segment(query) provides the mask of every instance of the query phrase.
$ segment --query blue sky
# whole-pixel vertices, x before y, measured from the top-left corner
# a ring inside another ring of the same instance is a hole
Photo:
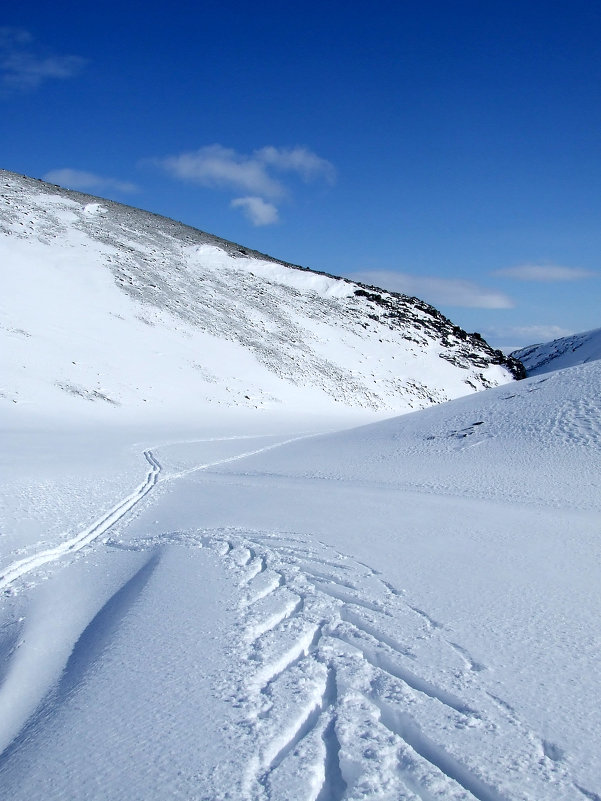
[[[157,212],[283,259],[424,297],[466,329],[480,331],[495,347],[515,347],[601,326],[601,6],[593,2],[462,2],[331,2],[311,3],[151,2],[136,7],[125,3],[23,2],[4,9],[0,21],[0,166]]]

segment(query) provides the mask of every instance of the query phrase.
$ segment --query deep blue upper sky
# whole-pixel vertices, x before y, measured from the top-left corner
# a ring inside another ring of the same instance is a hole
[[[0,37],[0,166],[149,209],[286,260],[422,296],[469,330],[480,330],[495,346],[518,346],[600,326],[601,274],[601,5],[593,2],[462,2],[328,2],[314,3],[150,2],[137,7],[126,3],[23,2],[3,9]]]

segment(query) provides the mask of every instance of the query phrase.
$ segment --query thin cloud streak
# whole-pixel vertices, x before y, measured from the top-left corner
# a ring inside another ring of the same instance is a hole
[[[90,172],[69,168],[53,169],[43,176],[43,180],[68,188],[78,190],[94,190],[98,191],[107,189],[125,193],[133,193],[138,191],[138,187],[133,183],[99,175]]]
[[[436,306],[451,306],[471,308],[504,309],[513,308],[515,304],[511,298],[505,293],[479,286],[472,282],[460,279],[449,279],[432,276],[416,276],[400,272],[388,271],[363,271],[348,276],[360,282],[378,286],[393,291],[418,297]]]
[[[575,334],[572,329],[567,329],[555,324],[543,325],[511,326],[483,328],[482,331],[488,341],[504,342],[513,344],[503,344],[498,346],[506,355],[530,346],[550,342],[557,339]]]
[[[259,161],[266,165],[270,165],[282,171],[297,172],[305,182],[322,177],[332,185],[336,179],[336,171],[333,164],[304,147],[284,148],[279,148],[268,146],[255,151],[253,155]]]
[[[511,278],[522,281],[549,282],[560,282],[580,280],[597,276],[599,274],[592,271],[583,269],[556,265],[547,265],[526,264],[505,268],[495,271],[493,275],[502,277]]]
[[[522,341],[526,341],[530,344],[537,344],[546,342],[571,335],[575,333],[573,330],[564,328],[557,325],[550,324],[548,325],[540,325],[512,326],[486,329],[485,333],[490,336],[518,339]]]
[[[0,32],[0,79],[4,92],[33,90],[37,88],[45,81],[51,79],[66,79],[77,75],[86,64],[86,59],[74,55],[61,56],[49,54],[43,55],[35,51],[31,34],[26,30],[8,27],[1,27]]]

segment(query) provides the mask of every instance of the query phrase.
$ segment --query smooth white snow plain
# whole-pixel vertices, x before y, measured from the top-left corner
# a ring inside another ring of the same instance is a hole
[[[593,800],[601,798],[601,601],[599,577],[601,542],[601,361],[595,361],[482,392],[418,412],[352,429],[353,420],[229,414],[171,428],[4,426],[2,459],[6,490],[2,526],[0,648],[0,786],[2,798],[24,799],[275,799],[377,799],[513,801]]]

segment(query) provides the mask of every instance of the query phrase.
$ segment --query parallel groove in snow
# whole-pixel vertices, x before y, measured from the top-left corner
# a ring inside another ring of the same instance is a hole
[[[92,542],[109,529],[122,518],[151,491],[156,484],[162,468],[150,450],[146,450],[143,455],[151,468],[144,482],[132,493],[124,498],[108,512],[84,530],[65,542],[18,561],[8,566],[0,578],[0,590],[4,589],[17,579],[34,570],[67,554],[76,552]]]
[[[142,452],[151,469],[143,483],[135,490],[120,501],[110,510],[81,532],[56,546],[42,551],[17,561],[6,567],[0,578],[0,591],[4,590],[17,579],[38,568],[71,553],[77,552],[106,532],[120,520],[150,492],[158,482],[162,467],[154,456],[152,450],[148,449]],[[306,434],[287,439],[264,447],[201,465],[176,473],[172,473],[165,479],[171,481],[186,476],[192,473],[229,463],[281,447],[288,444],[317,435],[313,434]]]

